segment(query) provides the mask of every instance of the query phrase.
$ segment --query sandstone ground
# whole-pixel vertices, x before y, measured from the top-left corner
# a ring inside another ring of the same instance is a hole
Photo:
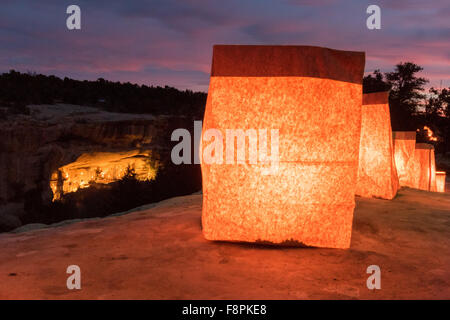
[[[0,299],[450,299],[450,193],[441,194],[402,188],[394,201],[358,198],[354,216],[351,248],[347,250],[310,248],[278,247],[206,241],[201,234],[201,210],[202,196],[198,194],[170,199],[157,204],[137,208],[130,213],[101,219],[93,219],[40,229],[0,235]],[[80,266],[82,289],[69,291],[66,286],[66,267],[73,264]],[[381,290],[368,290],[366,268],[374,264],[381,267]]]

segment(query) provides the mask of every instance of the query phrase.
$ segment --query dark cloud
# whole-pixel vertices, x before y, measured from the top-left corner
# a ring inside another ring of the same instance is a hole
[[[0,71],[6,71],[12,68],[23,71],[29,70],[62,76],[70,76],[80,79],[94,79],[101,77],[116,80],[150,84],[170,85],[182,88],[207,90],[213,44],[293,44],[314,45],[367,52],[366,72],[378,68],[388,72],[398,61],[413,61],[425,67],[424,76],[431,78],[431,85],[435,85],[442,79],[445,85],[450,85],[450,25],[448,17],[450,9],[447,0],[419,1],[412,0],[376,1],[382,9],[382,30],[371,31],[365,27],[366,7],[374,1],[362,0],[341,1],[337,0],[224,0],[130,0],[126,1],[86,0],[71,1],[51,0],[31,0],[15,1],[9,0],[1,2],[0,21]],[[68,31],[65,26],[66,6],[76,3],[82,8],[82,31]]]

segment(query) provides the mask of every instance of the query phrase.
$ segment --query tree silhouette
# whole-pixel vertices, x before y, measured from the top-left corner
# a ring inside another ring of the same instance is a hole
[[[417,122],[414,116],[420,106],[424,105],[425,94],[424,93],[424,86],[429,80],[417,76],[417,73],[423,70],[423,68],[411,62],[399,63],[395,67],[394,71],[382,74],[379,70],[375,70],[372,74],[367,75],[363,80],[363,90],[365,93],[390,90],[389,99],[391,118],[391,122],[393,129],[398,131],[405,130],[415,130],[417,126]]]
[[[393,122],[398,130],[414,130],[417,125],[413,118],[413,114],[418,111],[418,107],[422,104],[425,97],[423,93],[424,89],[424,85],[429,81],[424,78],[416,76],[417,73],[423,70],[423,68],[410,62],[396,64],[394,71],[385,74],[387,81],[391,88],[389,99],[391,115]]]
[[[418,140],[421,141],[434,144],[436,148],[436,153],[445,153],[450,151],[450,88],[438,89],[433,88],[429,89],[428,94],[424,93],[424,86],[429,80],[417,75],[423,68],[411,62],[397,63],[393,72],[381,73],[379,69],[363,78],[363,92],[366,93],[390,90],[389,101],[391,117],[391,123],[393,131],[414,131],[418,130]],[[432,129],[438,140],[431,142],[423,132],[425,126]]]
[[[61,79],[57,77],[33,73],[22,73],[13,70],[0,75],[0,104],[9,107],[12,113],[27,113],[26,104],[48,104],[59,103],[74,104],[98,107],[110,112],[141,113],[193,116],[198,119],[202,118],[206,100],[206,93],[187,90],[183,91],[167,86],[160,87],[132,84],[128,82],[124,83],[110,81],[100,78],[95,81],[80,81],[67,78]]]
[[[376,92],[387,91],[391,89],[391,86],[385,80],[385,76],[381,73],[379,69],[376,69],[373,73],[368,75],[363,78],[363,93],[371,93]]]
[[[432,129],[439,138],[439,140],[436,146],[438,152],[444,153],[450,151],[450,88],[436,89],[432,87],[429,89],[429,93],[425,108],[425,115],[424,124],[432,128]]]
[[[436,89],[433,87],[429,89],[429,96],[425,107],[427,118],[430,119],[438,117],[443,116],[450,119],[450,110],[448,107],[450,104],[450,88]]]
[[[423,93],[425,84],[429,81],[424,78],[415,76],[417,73],[423,70],[423,68],[411,62],[406,62],[397,64],[394,71],[385,74],[388,83],[391,87],[390,102],[395,103],[397,107],[403,109],[409,113],[413,113],[417,111],[417,107],[425,97]]]

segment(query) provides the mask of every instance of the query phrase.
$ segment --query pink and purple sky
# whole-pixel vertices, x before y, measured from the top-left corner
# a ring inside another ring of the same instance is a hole
[[[431,80],[428,86],[450,87],[450,2],[446,0],[379,0],[375,1],[357,0],[338,1],[332,0],[132,0],[125,1],[86,0],[3,0],[0,4],[0,73],[13,69],[24,72],[29,71],[62,77],[93,80],[101,77],[109,80],[161,86],[168,85],[183,89],[207,91],[208,87],[212,49],[212,44],[289,44],[325,46],[336,49],[366,51],[366,73],[378,68],[382,71],[391,71],[397,62],[413,61],[425,68],[421,75]],[[81,7],[81,30],[69,31],[66,27],[66,7],[75,3]],[[381,7],[381,30],[367,30],[366,25],[366,9],[371,3]]]

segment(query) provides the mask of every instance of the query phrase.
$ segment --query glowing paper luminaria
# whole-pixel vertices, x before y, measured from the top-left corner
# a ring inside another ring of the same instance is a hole
[[[393,144],[388,99],[389,92],[378,92],[374,93],[363,94],[361,135],[359,157],[359,167],[356,194],[365,197],[377,197],[387,199],[392,199],[396,195],[399,185],[394,157],[394,148]]]
[[[402,186],[414,187],[414,179],[415,175],[414,168],[414,157],[416,141],[416,131],[394,131],[393,134],[394,140],[395,162],[398,176],[401,187]]]
[[[434,149],[433,145],[424,143],[417,143],[415,147],[414,166],[414,172],[416,173],[413,179],[413,188],[429,191],[436,191],[436,175],[435,158]]]
[[[204,119],[202,151],[209,147],[205,137],[207,129],[217,129],[226,137],[226,129],[245,130],[276,129],[279,133],[279,163],[277,172],[270,174],[262,174],[268,162],[250,163],[247,156],[244,163],[224,164],[210,164],[202,162],[203,195],[202,224],[204,236],[210,240],[215,240],[301,244],[324,247],[348,248],[350,244],[359,149],[361,117],[362,88],[361,84],[364,66],[364,53],[332,50],[324,48],[301,46],[234,46],[221,45],[214,46],[212,71]],[[226,149],[235,142],[224,143]]]
[[[436,191],[439,192],[445,192],[445,188],[446,172],[441,171],[437,171],[436,174]]]

